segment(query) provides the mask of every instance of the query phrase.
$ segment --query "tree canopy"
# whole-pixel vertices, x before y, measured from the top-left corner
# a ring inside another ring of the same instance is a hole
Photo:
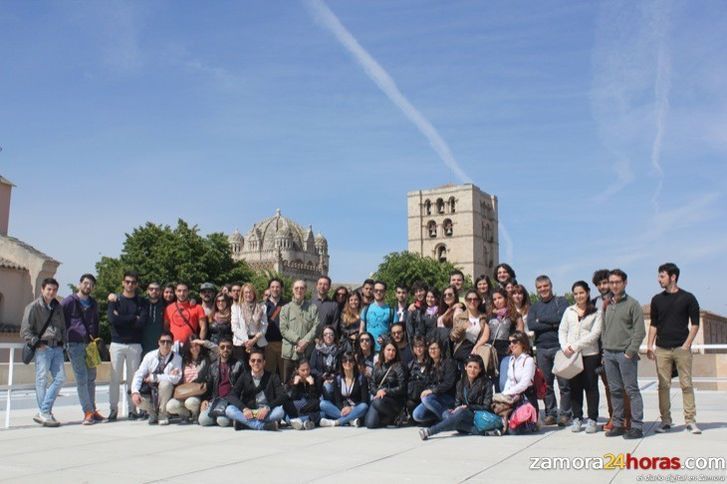
[[[409,287],[415,282],[420,280],[435,287],[440,291],[449,285],[450,273],[459,268],[448,262],[441,262],[429,257],[424,257],[415,253],[404,251],[390,253],[385,256],[383,261],[379,266],[374,278],[387,283],[387,294],[393,295],[396,284],[403,284]],[[466,275],[464,287],[469,287],[473,284],[470,277]]]

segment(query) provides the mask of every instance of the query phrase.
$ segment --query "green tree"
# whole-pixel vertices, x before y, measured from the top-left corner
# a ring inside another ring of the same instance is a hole
[[[148,222],[143,226],[135,228],[131,234],[127,234],[120,256],[116,258],[103,256],[96,264],[97,282],[94,294],[100,305],[104,322],[102,333],[108,340],[108,331],[106,319],[107,295],[111,292],[120,292],[124,270],[134,270],[139,273],[141,288],[153,280],[162,284],[174,281],[187,283],[194,294],[202,282],[211,282],[219,286],[229,282],[246,282],[253,281],[256,275],[244,261],[233,261],[226,236],[221,233],[214,233],[202,237],[197,226],[191,226],[180,218],[175,228],[165,225],[159,225]]]
[[[416,281],[420,280],[436,288],[440,291],[449,285],[450,273],[459,268],[448,262],[441,262],[429,257],[424,257],[418,254],[405,251],[401,252],[394,252],[387,254],[373,278],[387,283],[387,300],[393,300],[396,284],[401,283],[409,287]],[[466,275],[464,287],[472,287],[472,281],[470,277]]]

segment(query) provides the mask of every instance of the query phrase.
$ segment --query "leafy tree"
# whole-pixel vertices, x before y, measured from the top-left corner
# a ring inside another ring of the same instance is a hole
[[[191,226],[180,218],[175,228],[165,225],[158,225],[148,222],[143,226],[135,228],[132,233],[127,235],[119,258],[103,257],[96,263],[97,281],[94,296],[99,301],[104,321],[102,333],[108,339],[108,331],[106,319],[107,295],[111,292],[120,292],[124,270],[132,269],[139,273],[141,288],[154,280],[162,284],[175,281],[188,283],[191,292],[195,292],[203,282],[211,282],[219,286],[229,282],[246,282],[255,280],[256,275],[244,261],[233,261],[226,236],[221,233],[212,233],[205,237],[200,236],[198,226]]]
[[[387,300],[393,300],[396,284],[402,283],[409,287],[416,281],[420,280],[436,288],[440,291],[449,285],[450,273],[458,268],[449,262],[441,262],[429,257],[424,257],[415,253],[405,251],[401,252],[393,252],[385,256],[373,278],[387,283]],[[466,275],[464,287],[472,287],[472,281],[470,277]]]

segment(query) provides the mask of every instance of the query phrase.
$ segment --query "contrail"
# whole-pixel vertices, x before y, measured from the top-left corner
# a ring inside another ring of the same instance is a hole
[[[417,128],[429,141],[431,146],[445,164],[462,183],[472,183],[471,179],[463,170],[455,158],[446,142],[425,116],[405,97],[389,74],[359,43],[339,20],[333,12],[320,0],[307,0],[308,4],[312,10],[316,19],[333,34],[340,43],[349,51],[364,70],[368,76]]]
[[[659,46],[657,55],[656,76],[654,88],[655,94],[655,109],[656,131],[651,150],[651,163],[659,179],[656,192],[652,198],[652,203],[656,211],[659,212],[659,198],[662,190],[664,174],[661,164],[661,157],[663,138],[666,123],[666,119],[670,105],[669,103],[671,63],[666,43],[669,17],[668,3],[666,8],[655,11],[655,35]]]

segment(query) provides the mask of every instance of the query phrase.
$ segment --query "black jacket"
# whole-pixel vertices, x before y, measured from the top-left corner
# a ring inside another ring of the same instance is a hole
[[[329,356],[316,349],[314,349],[309,362],[311,369],[311,373],[320,378],[324,378],[327,376],[333,376],[337,372],[340,353],[338,348],[332,351]]]
[[[409,342],[413,342],[414,336],[423,336],[427,341],[436,338],[437,319],[438,315],[426,315],[426,308],[420,308],[411,313],[410,312],[409,320],[407,323],[407,333]]]
[[[287,385],[287,390],[290,400],[295,401],[300,400],[304,400],[307,402],[298,410],[299,414],[303,415],[319,411],[320,407],[319,407],[322,384],[321,380],[316,375],[310,374],[313,378],[313,384],[301,379],[297,384],[293,384],[292,381]]]
[[[271,409],[288,403],[288,396],[277,374],[274,374],[266,370],[263,374],[259,387],[256,387],[251,372],[245,372],[239,377],[234,386],[231,393],[226,398],[228,402],[241,410],[246,408],[257,409],[256,395],[262,389],[268,402],[268,405]]]
[[[343,376],[337,375],[334,380],[333,401],[337,408],[341,409],[349,404],[348,400],[351,400],[354,404],[365,403],[369,403],[370,399],[368,379],[363,375],[359,375],[355,380],[350,397],[343,397],[342,392]]]
[[[408,374],[407,397],[410,400],[418,402],[420,399],[421,392],[427,388],[427,375],[425,371],[425,365],[414,358],[408,366]]]
[[[443,395],[447,394],[454,395],[456,388],[458,374],[456,362],[449,358],[440,360],[440,365],[435,367],[432,365],[426,368],[427,388],[437,395]]]
[[[147,320],[146,301],[140,296],[136,296],[132,298],[127,298],[120,294],[115,302],[109,303],[108,308],[108,319],[110,324],[111,338],[112,342],[124,344],[142,344],[142,332]]]
[[[455,406],[466,405],[472,411],[480,411],[485,410],[490,411],[493,395],[493,383],[488,377],[481,377],[475,380],[470,387],[468,378],[464,376],[457,385],[456,397],[455,402]]]
[[[406,399],[407,383],[406,372],[403,367],[398,361],[390,365],[385,364],[381,365],[374,365],[372,378],[369,381],[369,391],[371,395],[375,395],[381,389],[385,390],[387,396],[400,400]]]
[[[220,380],[220,363],[219,359],[214,359],[209,366],[209,370],[207,373],[207,385],[210,398],[214,398],[218,396]],[[245,365],[242,360],[238,361],[232,358],[228,359],[228,365],[230,366],[229,381],[233,388],[239,378],[245,370]]]

